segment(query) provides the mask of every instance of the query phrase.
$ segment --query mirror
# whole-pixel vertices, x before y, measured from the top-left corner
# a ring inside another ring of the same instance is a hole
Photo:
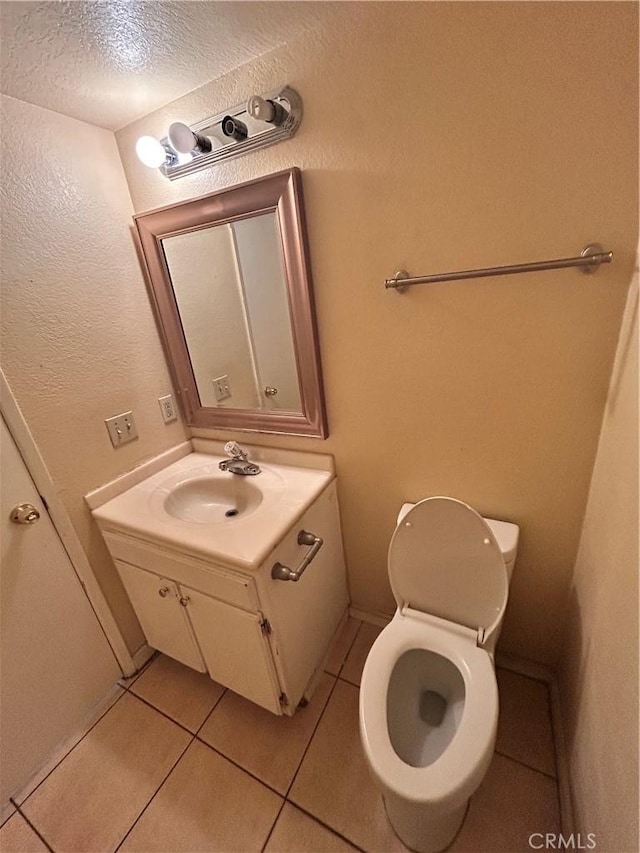
[[[186,422],[191,426],[235,429],[326,437],[327,433],[316,325],[306,239],[300,170],[294,169],[134,217],[152,301]]]

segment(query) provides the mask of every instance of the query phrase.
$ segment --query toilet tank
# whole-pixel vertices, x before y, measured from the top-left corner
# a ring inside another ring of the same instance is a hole
[[[519,526],[515,524],[485,517],[484,519],[490,527],[501,550],[506,566],[508,574],[508,579],[510,584],[517,553],[519,533]],[[404,517],[415,505],[414,503],[406,503],[402,505],[397,518],[397,525],[399,525]]]

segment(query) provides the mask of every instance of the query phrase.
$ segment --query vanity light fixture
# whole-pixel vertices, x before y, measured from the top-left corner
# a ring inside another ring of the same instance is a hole
[[[150,168],[158,168],[168,179],[174,180],[213,165],[218,162],[236,157],[254,150],[258,150],[294,136],[302,120],[302,100],[295,90],[286,86],[262,96],[257,94],[250,97],[249,101],[191,125],[180,122],[172,123],[165,138],[159,140],[149,136],[140,137],[136,145],[136,151],[140,160]]]

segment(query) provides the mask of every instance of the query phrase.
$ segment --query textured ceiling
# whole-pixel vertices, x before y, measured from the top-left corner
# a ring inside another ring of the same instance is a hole
[[[5,2],[0,2],[0,22],[2,41],[1,90],[10,96],[113,130],[117,129],[291,39],[331,16],[339,4],[307,2],[225,2],[178,2],[127,0],[100,0],[96,2]]]

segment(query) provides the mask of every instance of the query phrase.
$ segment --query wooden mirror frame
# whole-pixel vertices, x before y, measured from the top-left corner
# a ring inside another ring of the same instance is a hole
[[[175,387],[187,425],[194,427],[299,435],[325,438],[328,434],[303,201],[301,173],[297,167],[194,199],[133,216],[148,289]],[[164,238],[271,212],[275,212],[282,242],[282,254],[299,385],[302,412],[295,412],[202,406],[162,244]]]

